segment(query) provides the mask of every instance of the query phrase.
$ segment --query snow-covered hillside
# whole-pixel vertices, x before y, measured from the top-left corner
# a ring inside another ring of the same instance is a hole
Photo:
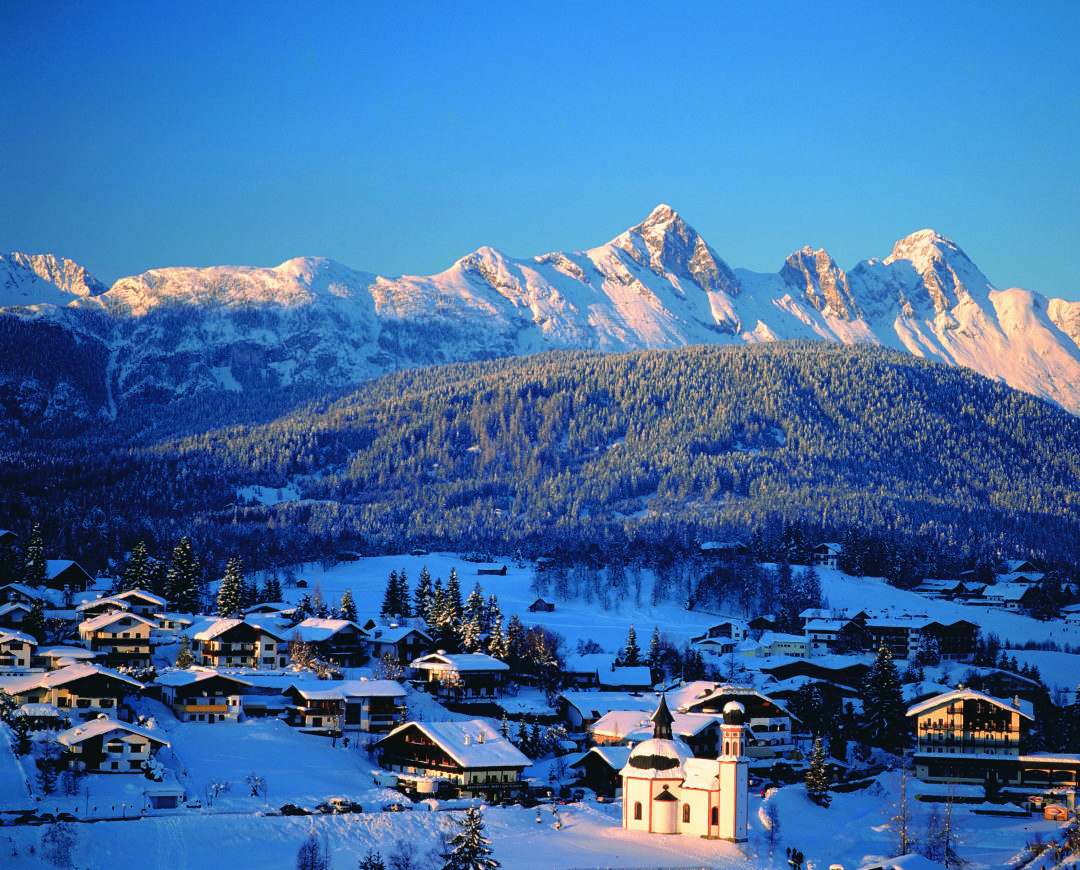
[[[641,223],[600,247],[515,260],[484,246],[435,276],[384,277],[356,271],[324,258],[299,258],[274,267],[161,268],[118,281],[107,292],[73,262],[18,254],[0,259],[0,304],[58,306],[105,314],[115,358],[109,377],[117,401],[265,387],[341,387],[394,369],[567,348],[587,348],[607,351],[794,339],[870,342],[969,368],[1080,413],[1080,304],[1048,299],[1028,290],[997,290],[955,243],[927,228],[898,241],[886,259],[870,259],[845,272],[825,250],[806,247],[790,255],[776,274],[734,269],[670,207],[661,204]]]

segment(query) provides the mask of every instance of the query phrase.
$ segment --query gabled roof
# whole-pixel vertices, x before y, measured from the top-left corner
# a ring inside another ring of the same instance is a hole
[[[73,567],[77,568],[81,572],[89,577],[89,574],[73,560],[46,560],[46,575],[47,579],[53,579],[65,571]]]
[[[309,617],[294,627],[294,631],[298,631],[305,642],[318,642],[327,640],[349,627],[355,628],[361,637],[366,637],[366,634],[358,624],[351,620]]]
[[[369,636],[370,640],[379,643],[388,643],[395,644],[414,633],[421,635],[431,643],[433,639],[428,633],[417,627],[405,625],[387,626],[376,625],[370,629]],[[366,630],[365,626],[369,623],[365,622],[361,629]]]
[[[585,719],[599,718],[607,713],[617,710],[638,710],[650,715],[656,708],[656,698],[654,694],[638,695],[622,692],[606,692],[568,691],[561,693],[560,698],[580,712]]]
[[[32,599],[47,600],[46,597],[37,590],[24,584],[18,583],[7,583],[0,586],[0,591],[7,589],[12,589],[24,596]]]
[[[0,616],[3,616],[16,610],[24,610],[28,613],[31,609],[29,605],[21,601],[13,601],[0,605]]]
[[[167,602],[165,598],[141,589],[130,589],[112,596],[120,600],[126,600],[130,598],[141,598],[150,603],[155,603],[163,608]]]
[[[410,666],[414,668],[424,668],[428,666],[441,665],[450,667],[459,672],[509,671],[509,665],[489,655],[477,653],[469,654],[449,654],[436,652],[424,655],[414,660]]]
[[[309,700],[320,699],[326,700],[333,699],[346,700],[352,698],[375,697],[405,697],[406,692],[400,684],[392,680],[354,680],[328,681],[306,680],[291,683],[287,689],[295,691],[302,697]]]
[[[123,731],[166,746],[170,745],[168,741],[147,730],[108,718],[97,718],[68,729],[57,735],[57,740],[61,743],[69,746],[74,745],[92,737],[103,736],[114,731]]]
[[[35,646],[39,645],[37,640],[31,636],[22,632],[9,629],[0,629],[0,646],[10,642],[23,643]]]
[[[1032,702],[1016,699],[1015,702],[1005,701],[971,689],[958,689],[930,698],[909,708],[906,716],[916,716],[950,704],[958,700],[974,700],[983,701],[1008,711],[1017,713],[1025,718],[1034,721]]]
[[[85,678],[98,675],[124,682],[138,689],[146,688],[143,684],[114,670],[96,664],[73,664],[55,671],[24,676],[8,683],[6,687],[7,691],[13,694],[26,692],[35,688],[55,688]]]
[[[269,625],[262,622],[232,618],[215,618],[211,617],[194,624],[183,633],[195,640],[204,641],[212,640],[241,625],[247,625],[256,630],[267,634],[280,641],[286,640],[286,633],[280,628],[275,625]]]
[[[610,768],[616,772],[620,771],[627,763],[632,747],[628,746],[607,745],[593,747],[569,767],[573,768],[580,767],[589,755],[596,755]]]
[[[419,729],[459,765],[464,768],[489,767],[529,767],[532,761],[507,739],[502,737],[496,729],[482,720],[467,720],[458,722],[408,722],[397,727],[375,745],[380,745],[402,731],[411,728]]]
[[[112,606],[119,610],[130,610],[131,605],[126,601],[121,600],[118,596],[109,596],[92,599],[76,606],[75,610],[80,613],[90,609],[94,609],[103,605]]]
[[[152,628],[157,626],[153,621],[127,611],[122,610],[103,614],[81,623],[79,627],[80,633],[95,631],[106,628],[110,625],[124,619],[132,620]]]
[[[172,670],[157,676],[154,682],[160,685],[179,688],[217,678],[245,687],[250,687],[254,684],[229,675],[223,674],[214,669],[200,668]]]

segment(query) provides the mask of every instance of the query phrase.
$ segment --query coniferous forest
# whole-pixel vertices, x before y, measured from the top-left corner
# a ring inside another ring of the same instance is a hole
[[[120,560],[140,540],[163,559],[185,534],[216,577],[235,553],[256,569],[348,552],[401,552],[412,547],[656,564],[710,540],[740,539],[768,558],[798,560],[800,550],[819,540],[844,541],[853,571],[885,575],[901,585],[1013,556],[1037,559],[1073,578],[1080,530],[1080,421],[1052,406],[973,373],[873,347],[815,343],[778,343],[617,354],[567,352],[398,372],[365,384],[345,398],[318,401],[263,425],[232,425],[223,415],[217,428],[192,432],[179,417],[162,428],[149,419],[81,435],[13,439],[0,449],[0,525],[24,533],[40,522],[51,552],[78,559],[91,571]],[[270,506],[242,501],[237,488],[253,485],[299,491],[299,498]],[[138,434],[164,429],[185,434],[154,440]]]

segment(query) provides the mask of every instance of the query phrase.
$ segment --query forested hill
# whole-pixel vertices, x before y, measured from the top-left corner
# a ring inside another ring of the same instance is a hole
[[[871,545],[875,565],[902,573],[947,573],[969,557],[1017,554],[1073,563],[1080,530],[1080,421],[1047,404],[967,371],[876,348],[807,342],[612,354],[569,352],[395,373],[371,382],[346,399],[259,427],[233,428],[151,447],[70,446],[3,457],[5,514],[24,522],[33,514],[55,531],[70,524],[69,554],[88,546],[91,563],[145,538],[152,551],[166,552],[184,532],[192,534],[210,566],[238,551],[257,565],[349,549],[399,551],[415,545],[503,553],[650,554],[693,549],[699,541],[737,537],[774,550],[785,523],[801,530],[805,540],[841,540],[854,529]],[[274,507],[242,504],[237,487],[251,484],[298,490],[300,497]]]

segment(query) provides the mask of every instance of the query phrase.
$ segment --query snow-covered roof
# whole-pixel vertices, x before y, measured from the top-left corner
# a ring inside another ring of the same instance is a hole
[[[651,716],[642,711],[619,710],[610,712],[601,717],[589,731],[594,736],[616,736],[628,743],[636,744],[652,737],[654,726]],[[672,712],[672,732],[681,738],[693,737],[720,721],[720,716],[709,714]]]
[[[31,606],[24,602],[18,601],[11,601],[0,606],[0,617],[16,610],[24,610],[29,612]]]
[[[167,603],[165,598],[141,589],[129,589],[112,596],[116,599],[123,600],[130,598],[141,598],[162,607]]]
[[[28,644],[36,647],[38,643],[36,639],[29,635],[12,629],[0,629],[0,645],[6,644],[11,642]]]
[[[86,573],[74,560],[46,560],[46,577],[51,580],[73,566]]]
[[[254,620],[244,620],[233,618],[208,618],[194,624],[183,633],[190,635],[192,639],[202,641],[212,640],[240,625],[247,624],[258,630],[274,637],[278,640],[285,640],[285,635],[280,627]]]
[[[682,785],[683,789],[696,789],[714,791],[719,788],[719,764],[715,759],[691,758],[685,761],[683,766],[684,774],[684,780]]]
[[[251,687],[253,684],[230,675],[222,674],[211,668],[193,668],[187,670],[181,669],[172,670],[158,675],[154,682],[160,685],[179,688],[217,677],[230,681],[242,686]]]
[[[579,760],[569,766],[574,767],[580,766],[588,755],[593,754],[598,756],[611,768],[617,771],[622,769],[627,762],[633,747],[621,745],[593,746],[588,752],[582,754]]]
[[[964,688],[951,691],[928,699],[909,708],[906,716],[917,716],[959,700],[979,700],[1018,714],[1034,722],[1033,709],[1031,702],[1019,699],[1012,701],[1007,701],[993,697],[984,693]]]
[[[502,737],[494,727],[481,720],[467,720],[456,722],[409,722],[395,728],[380,743],[408,728],[416,728],[420,730],[463,768],[492,767],[526,767],[531,765],[531,760],[507,739]]]
[[[764,647],[779,643],[790,643],[804,645],[809,643],[809,639],[803,635],[798,635],[766,631],[762,635],[759,641],[760,646]]]
[[[629,755],[627,763],[620,771],[620,775],[646,779],[683,779],[683,764],[694,757],[692,752],[685,742],[679,739],[650,738],[635,746]]]
[[[574,707],[587,718],[598,718],[613,710],[635,710],[646,711],[651,714],[656,709],[656,697],[650,693],[644,696],[621,692],[602,692],[568,691],[559,696],[569,705]]]
[[[421,629],[413,626],[403,625],[396,625],[392,626],[378,626],[372,629],[370,635],[371,640],[380,643],[388,643],[395,644],[400,642],[411,634],[416,633],[424,637],[430,642],[432,641],[431,636]]]
[[[597,672],[602,669],[611,670],[615,665],[616,655],[605,653],[591,653],[587,654],[577,654],[567,655],[565,659],[565,674],[585,674]]]
[[[442,667],[448,667],[461,672],[509,671],[509,665],[489,655],[477,653],[469,654],[449,654],[436,652],[427,654],[416,659],[411,663],[411,667],[421,669],[438,669]]]
[[[79,627],[80,634],[103,629],[118,621],[128,619],[152,628],[157,626],[154,622],[141,616],[125,611],[108,612],[81,623]]]
[[[43,674],[31,675],[26,679],[33,680],[25,688],[32,688],[36,686],[52,688],[95,675],[99,675],[121,681],[139,689],[145,688],[143,684],[112,669],[94,664],[76,664]]]
[[[45,657],[55,659],[65,658],[90,660],[96,657],[96,653],[83,647],[79,647],[62,645],[57,646],[41,647],[38,649],[36,654],[40,657]]]
[[[167,740],[145,729],[122,722],[108,718],[97,718],[73,727],[61,732],[57,735],[57,740],[65,745],[74,745],[92,737],[103,736],[116,731],[123,731],[133,735],[137,735],[166,746],[170,745]]]
[[[984,598],[1008,601],[1019,601],[1024,597],[1032,593],[1033,588],[1031,585],[1020,583],[1000,583],[993,586],[987,586],[983,593]]]
[[[78,605],[75,610],[80,613],[90,609],[95,609],[100,606],[107,605],[123,611],[130,610],[131,605],[126,601],[122,600],[116,596],[107,596],[93,599]]]
[[[355,680],[329,681],[308,680],[292,682],[289,687],[295,690],[303,697],[309,700],[322,699],[342,699],[372,697],[386,697],[403,698],[406,694],[404,689],[398,682],[391,680],[372,680],[359,679]]]
[[[310,617],[297,624],[294,628],[306,642],[317,642],[326,640],[349,627],[354,627],[361,636],[365,635],[362,628],[353,621],[342,619],[337,619]]]

